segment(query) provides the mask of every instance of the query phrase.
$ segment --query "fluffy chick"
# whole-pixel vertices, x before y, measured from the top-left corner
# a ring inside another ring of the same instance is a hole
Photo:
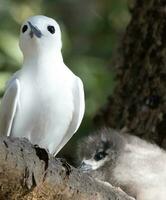
[[[80,169],[87,173],[91,174],[93,177],[102,181],[108,182],[113,185],[122,188],[125,192],[134,197],[138,200],[166,200],[166,152],[154,144],[149,143],[135,136],[127,134],[123,134],[118,131],[107,128],[103,129],[99,130],[94,134],[84,138],[78,145],[78,153],[77,158],[81,164]]]

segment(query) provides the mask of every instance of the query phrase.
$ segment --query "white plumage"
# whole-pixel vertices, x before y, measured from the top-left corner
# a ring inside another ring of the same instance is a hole
[[[1,135],[4,135],[18,137],[27,137],[31,142],[49,150],[50,153],[56,155],[60,149],[64,146],[77,130],[82,120],[84,113],[84,94],[83,85],[81,79],[72,73],[64,63],[61,53],[61,49],[62,45],[61,40],[61,32],[59,26],[56,21],[45,16],[35,16],[28,18],[21,28],[20,39],[20,47],[23,53],[24,57],[22,69],[15,73],[11,79],[7,83],[5,94],[3,98],[0,113],[0,131]]]

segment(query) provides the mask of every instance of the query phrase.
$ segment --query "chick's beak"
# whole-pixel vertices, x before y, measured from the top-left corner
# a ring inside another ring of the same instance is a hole
[[[40,38],[42,37],[42,33],[37,27],[32,25],[31,22],[28,21],[28,23],[30,27],[31,31],[30,30],[30,35],[31,39],[33,36],[34,35],[39,38]]]
[[[87,172],[92,170],[92,166],[88,164],[87,164],[84,162],[83,161],[79,167],[80,170],[84,172]]]

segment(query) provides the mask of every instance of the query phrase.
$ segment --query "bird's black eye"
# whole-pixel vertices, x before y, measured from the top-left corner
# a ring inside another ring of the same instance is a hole
[[[47,26],[47,30],[52,34],[56,33],[55,32],[55,30],[54,26]]]
[[[25,24],[22,29],[22,33],[24,33],[28,28],[27,24],[26,26]]]
[[[98,161],[106,157],[106,155],[109,155],[105,152],[103,151],[101,152],[97,152],[94,157],[95,160]]]

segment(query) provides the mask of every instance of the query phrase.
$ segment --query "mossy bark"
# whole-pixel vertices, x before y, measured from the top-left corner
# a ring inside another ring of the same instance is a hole
[[[166,149],[166,0],[153,0],[147,1],[141,0],[137,0],[134,7],[131,11],[132,16],[123,39],[123,42],[121,46],[121,53],[120,57],[121,62],[118,64],[117,73],[117,85],[112,96],[109,97],[107,105],[105,105],[97,115],[94,120],[97,124],[110,126],[116,128],[120,128],[127,127],[131,133],[155,142]]]

